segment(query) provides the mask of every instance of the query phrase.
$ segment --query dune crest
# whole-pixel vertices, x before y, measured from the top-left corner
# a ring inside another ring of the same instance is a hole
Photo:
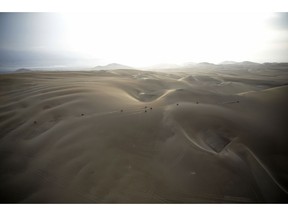
[[[104,69],[93,71],[53,72],[21,71],[16,74],[0,74],[0,197],[2,203],[160,203],[237,203],[288,202],[287,138],[288,118],[287,86],[288,74],[273,69],[265,70],[265,76],[258,69],[254,71],[223,71],[214,69],[205,71],[206,64],[202,63],[200,72],[194,69],[180,72],[167,71],[159,72],[124,69],[112,70]],[[229,63],[229,69],[234,68]]]

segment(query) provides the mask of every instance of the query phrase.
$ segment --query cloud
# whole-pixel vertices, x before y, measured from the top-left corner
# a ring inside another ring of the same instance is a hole
[[[72,64],[78,58],[100,58],[110,62],[117,62],[133,66],[141,66],[166,62],[171,63],[179,63],[189,61],[204,61],[217,62],[229,59],[237,61],[268,61],[272,58],[271,51],[273,50],[273,59],[276,55],[279,59],[288,58],[283,53],[283,47],[287,48],[288,24],[288,13],[276,13],[272,14],[262,13],[229,13],[221,14],[217,13],[193,14],[157,14],[86,14],[70,13],[66,14],[44,13],[0,13],[0,62],[17,61],[36,62],[44,64],[46,58],[48,63],[56,62],[60,59],[70,59]]]
[[[54,46],[60,46],[63,39],[62,33],[63,25],[60,18],[59,14],[49,13],[0,13],[0,27],[1,31],[0,38],[0,48],[15,48],[19,49],[24,48],[30,48],[34,46],[45,46],[49,47]]]
[[[273,29],[274,28],[280,30],[284,30],[288,31],[288,13],[286,12],[283,12],[279,13],[274,13],[274,16],[270,19],[269,23]]]

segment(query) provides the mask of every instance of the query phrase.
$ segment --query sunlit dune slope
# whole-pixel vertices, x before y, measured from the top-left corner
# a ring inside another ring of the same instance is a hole
[[[1,202],[44,203],[191,203],[288,202],[288,152],[287,139],[288,117],[287,112],[288,74],[273,71],[269,72],[241,73],[212,71],[206,72],[188,71],[176,73],[129,70],[104,70],[84,72],[37,72],[0,75],[0,192]]]

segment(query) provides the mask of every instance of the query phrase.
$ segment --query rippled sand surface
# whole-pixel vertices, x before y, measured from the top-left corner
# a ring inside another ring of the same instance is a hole
[[[247,71],[217,71],[153,72],[133,70],[110,70],[112,71],[68,72],[34,72],[0,75],[0,198],[2,203],[12,202],[31,203],[198,203],[287,202],[288,198],[288,70]]]

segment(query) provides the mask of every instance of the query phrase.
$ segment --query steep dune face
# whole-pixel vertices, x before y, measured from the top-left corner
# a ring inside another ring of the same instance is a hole
[[[39,72],[4,75],[0,75],[0,192],[1,202],[48,203],[86,203],[166,203],[225,202],[287,202],[288,198],[287,160],[288,156],[287,138],[288,118],[287,87],[288,75],[282,72],[272,71],[263,75],[259,72],[236,73],[206,72],[157,73],[133,70],[114,70],[108,71],[74,72]]]

